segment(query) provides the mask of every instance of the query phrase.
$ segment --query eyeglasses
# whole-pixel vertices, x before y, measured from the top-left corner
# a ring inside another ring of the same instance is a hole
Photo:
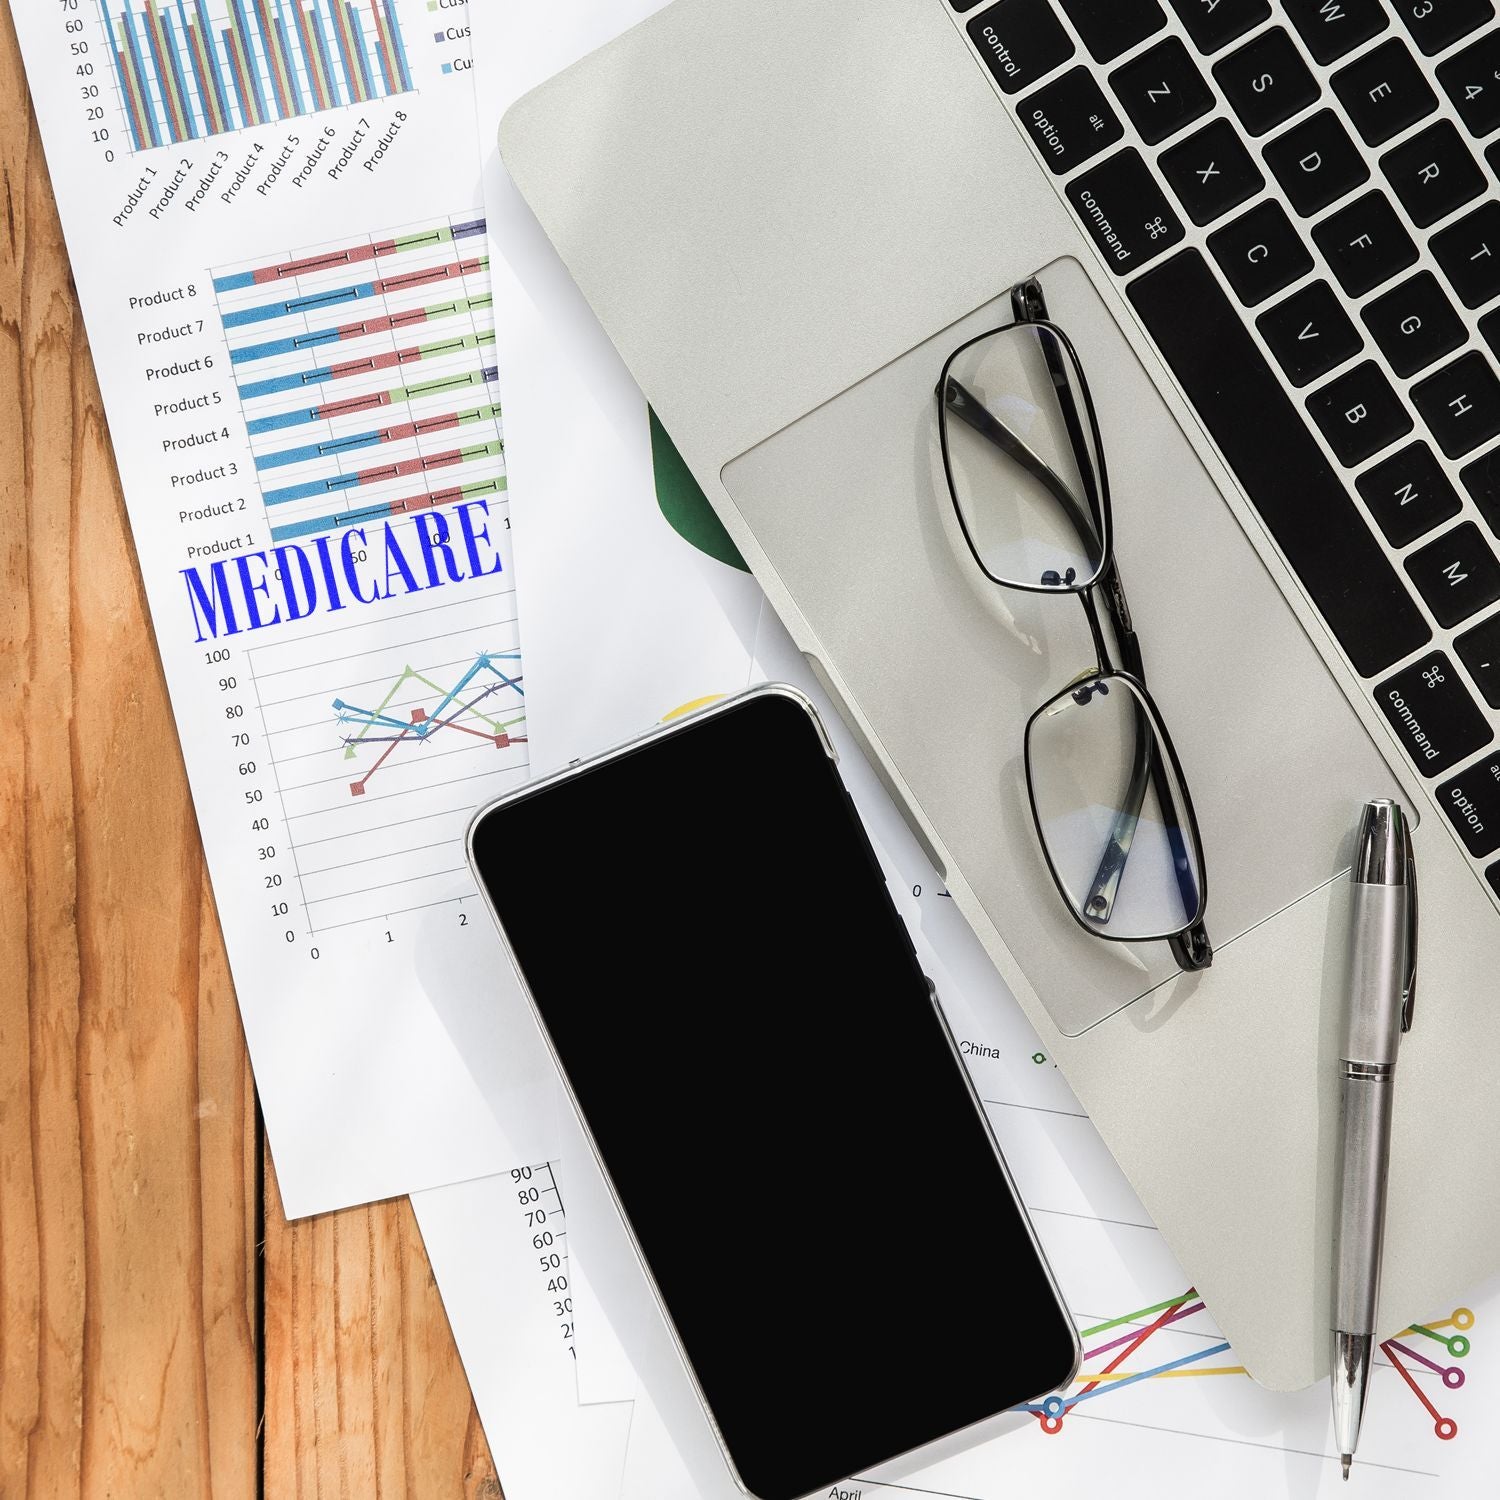
[[[1085,930],[1108,941],[1167,941],[1182,970],[1201,970],[1212,963],[1212,947],[1203,923],[1208,888],[1198,826],[1178,756],[1146,684],[1143,662],[1113,552],[1111,503],[1095,411],[1076,351],[1064,331],[1049,321],[1041,285],[1033,279],[1011,292],[1016,321],[961,344],[946,361],[937,389],[941,450],[950,496],[964,541],[985,578],[1001,588],[1078,597],[1088,621],[1096,661],[1033,713],[1025,728],[1025,768],[1032,815],[1048,867],[1070,913]],[[1108,615],[1121,664],[1111,661],[1097,598]]]

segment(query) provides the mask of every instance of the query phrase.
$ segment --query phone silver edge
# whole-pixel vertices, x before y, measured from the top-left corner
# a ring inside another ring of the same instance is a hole
[[[812,701],[790,684],[771,682],[757,685],[678,718],[659,724],[638,736],[502,794],[477,810],[465,831],[465,856],[522,992],[613,1203],[680,1362],[736,1487],[751,1500],[759,1500],[741,1477],[672,1316],[550,1034],[543,1019],[475,859],[473,837],[477,826],[494,810],[537,793],[547,787],[620,758],[647,745],[762,696],[780,696],[791,700],[809,717],[830,760],[838,765],[839,756]],[[1082,1345],[1054,1272],[1017,1187],[940,1004],[934,982],[924,974],[932,1007],[1001,1171],[1056,1302],[1064,1314],[1072,1334],[1074,1358],[1066,1379],[1038,1395],[1068,1388],[1082,1363]],[[1010,1413],[997,1413],[879,1462],[883,1465],[905,1461],[931,1447],[964,1438],[1002,1420]]]

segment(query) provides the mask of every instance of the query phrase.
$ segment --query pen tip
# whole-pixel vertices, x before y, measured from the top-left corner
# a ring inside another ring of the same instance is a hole
[[[1343,1480],[1347,1482],[1350,1476],[1350,1471],[1352,1460],[1352,1455],[1346,1454],[1341,1455],[1342,1473]]]

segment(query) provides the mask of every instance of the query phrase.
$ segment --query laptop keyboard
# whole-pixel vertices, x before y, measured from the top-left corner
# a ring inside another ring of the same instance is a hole
[[[1500,21],[1490,0],[948,0],[994,79],[1294,571],[1470,852],[1500,895],[1500,758],[1490,711],[1500,708],[1500,376],[1500,198]]]

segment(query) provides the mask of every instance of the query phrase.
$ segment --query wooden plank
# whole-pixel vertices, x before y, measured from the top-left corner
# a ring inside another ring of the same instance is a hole
[[[501,1493],[409,1202],[403,1199],[287,1224],[268,1169],[265,1287],[266,1432],[265,1496],[317,1496],[327,1500],[363,1500],[367,1497],[463,1496],[465,1500],[500,1500]]]
[[[95,380],[7,11],[0,34],[0,159],[9,238],[0,293],[4,495],[0,691],[14,708],[0,761],[4,811],[3,986],[0,1021],[0,1490],[5,1496],[166,1495],[234,1500],[255,1495],[258,1341],[252,1230],[256,1141],[247,1069],[159,666],[155,657]]]

